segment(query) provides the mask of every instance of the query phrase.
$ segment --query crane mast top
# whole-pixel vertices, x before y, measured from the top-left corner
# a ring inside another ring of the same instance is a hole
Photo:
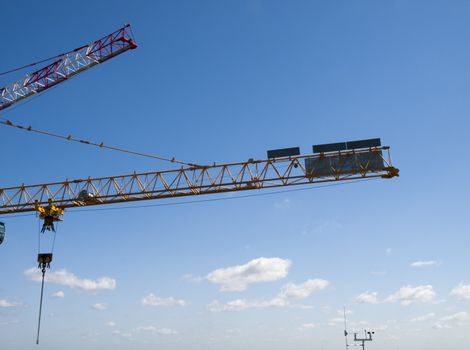
[[[131,49],[138,47],[132,38],[130,31],[130,25],[126,25],[112,33],[87,45],[79,47],[65,54],[61,55],[59,59],[40,69],[27,75],[19,80],[0,88],[0,110],[3,110],[29,97],[52,87],[76,75],[81,73],[98,64],[108,60]]]

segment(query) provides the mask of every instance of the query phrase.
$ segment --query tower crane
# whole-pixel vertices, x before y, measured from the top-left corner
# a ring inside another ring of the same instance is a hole
[[[0,88],[0,111],[5,109],[25,99],[61,83],[70,78],[87,70],[96,65],[106,61],[129,50],[137,48],[136,44],[132,38],[129,24],[102,38],[95,41],[90,44],[81,46],[69,52],[58,55],[53,58],[59,58],[46,66],[27,75],[19,80]],[[34,63],[25,67],[36,65]]]
[[[398,175],[398,169],[392,166],[389,147],[380,145],[380,139],[357,141],[314,146],[313,150],[320,150],[320,152],[307,155],[300,155],[298,149],[292,154],[287,154],[293,149],[269,150],[267,159],[255,160],[223,164],[183,166],[178,169],[120,175],[114,176],[79,179],[14,187],[0,188],[0,215],[27,212],[38,212],[45,221],[46,228],[50,228],[53,222],[59,220],[66,209],[87,206],[94,206],[118,203],[201,195],[302,185],[311,185],[328,182],[338,182],[351,181],[369,178],[392,178]],[[344,144],[338,151],[337,144]]]
[[[381,140],[373,139],[317,145],[306,155],[301,155],[298,147],[268,151],[265,159],[251,159],[241,162],[206,165],[178,162],[171,158],[170,162],[182,164],[181,168],[175,169],[111,176],[69,180],[47,183],[0,188],[0,215],[30,212],[36,212],[43,221],[42,233],[46,230],[54,230],[54,222],[61,221],[65,211],[72,208],[131,202],[254,190],[268,189],[291,186],[305,186],[333,182],[342,182],[378,178],[389,179],[398,176],[399,170],[392,165],[389,146],[381,146]],[[0,89],[0,112],[29,97],[46,90],[96,65],[137,47],[131,35],[130,26],[127,25],[100,39],[66,53],[56,56],[57,60],[17,81]],[[38,344],[41,315],[45,272],[52,260],[52,253],[38,253],[38,266],[42,272],[42,281],[37,339]],[[36,130],[36,132],[101,147],[105,145],[74,139]],[[2,124],[30,131],[35,131],[31,127],[25,128],[7,121]],[[4,239],[5,225],[0,222],[0,245]],[[142,154],[120,149],[128,153]],[[107,147],[116,150],[120,150],[114,147]]]
[[[23,185],[16,187],[0,188],[0,215],[24,212],[37,212],[44,221],[43,229],[53,229],[53,222],[61,219],[65,209],[84,206],[90,206],[175,197],[211,194],[259,189],[355,180],[367,178],[391,178],[398,175],[398,170],[392,166],[388,147],[381,146],[380,139],[365,140],[313,146],[313,154],[301,156],[299,148],[293,148],[268,151],[267,159],[257,160],[252,159],[242,162],[204,166],[188,163],[178,169],[104,177],[80,179],[32,185]],[[0,89],[0,111],[5,109],[31,96],[46,90],[96,65],[137,47],[132,37],[130,25],[126,25],[107,36],[63,54],[56,56],[57,60],[17,81]],[[7,121],[1,123],[31,131],[31,127],[25,128]],[[91,143],[80,140],[74,140],[83,143]]]

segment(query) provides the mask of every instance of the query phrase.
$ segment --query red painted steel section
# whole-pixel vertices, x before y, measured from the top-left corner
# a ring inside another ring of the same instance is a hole
[[[126,26],[96,41],[90,45],[83,46],[74,50],[74,52],[78,52],[87,48],[87,52],[84,52],[85,55],[99,62],[103,62],[129,49],[134,49],[138,46],[132,39],[129,32],[130,25],[126,25]],[[62,59],[56,61],[45,67],[31,74],[29,79],[26,81],[24,86],[29,86],[35,84],[40,86],[38,92],[42,91],[67,79],[68,77],[68,72],[66,72],[61,64]]]

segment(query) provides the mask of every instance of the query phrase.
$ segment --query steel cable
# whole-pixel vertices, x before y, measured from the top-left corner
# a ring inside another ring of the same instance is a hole
[[[11,127],[17,128],[21,130],[28,131],[51,137],[58,138],[63,140],[75,142],[88,145],[106,149],[134,155],[166,161],[171,163],[175,163],[192,167],[200,167],[200,165],[192,163],[176,160],[178,159],[154,155],[125,149],[113,146],[109,146],[104,144],[103,142],[99,143],[87,140],[78,139],[70,135],[66,136],[32,128],[31,126],[26,127],[21,125],[16,124],[11,121],[4,118],[0,117],[0,124]]]

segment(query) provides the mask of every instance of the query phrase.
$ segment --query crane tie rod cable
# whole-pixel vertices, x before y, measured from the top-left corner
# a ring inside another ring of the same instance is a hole
[[[128,150],[121,148],[106,145],[102,142],[98,143],[92,141],[79,139],[75,138],[71,135],[66,136],[32,128],[31,126],[26,127],[21,125],[16,124],[9,120],[1,118],[5,120],[0,120],[0,124],[7,126],[48,136],[65,140],[98,147],[129,154],[150,158],[156,159],[193,167],[204,167],[197,164],[176,160],[174,157],[170,158],[139,152]]]
[[[89,45],[83,45],[67,52],[62,53],[57,55],[46,58],[20,67],[15,68],[2,72],[0,72],[0,76],[6,75],[20,70],[35,66],[36,65],[55,59],[60,58],[71,53],[78,51]],[[135,37],[130,26],[129,26],[131,33],[131,38],[134,39]]]
[[[12,69],[2,72],[0,72],[0,76],[6,75],[20,70],[35,66],[36,65],[58,58],[60,58],[68,54],[78,50],[79,48],[63,53],[44,59],[37,61],[33,63],[16,68]]]

